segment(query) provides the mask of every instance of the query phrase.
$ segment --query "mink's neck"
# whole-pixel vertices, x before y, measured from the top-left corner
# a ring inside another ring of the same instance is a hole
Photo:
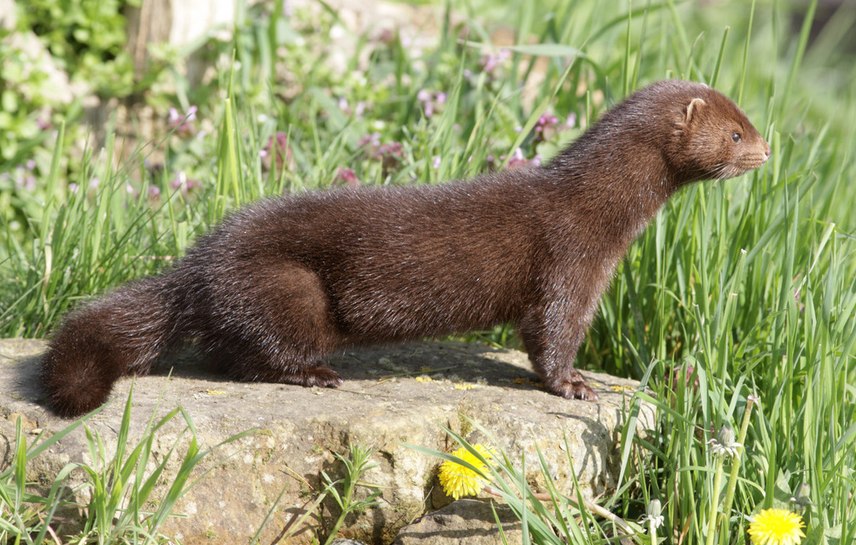
[[[614,247],[616,253],[623,255],[629,245],[643,230],[674,191],[675,181],[656,142],[649,142],[644,139],[620,138],[607,144],[602,137],[587,135],[544,167],[549,179],[554,182],[559,193],[572,209],[577,211],[577,219],[582,221],[575,227],[585,229],[593,240],[607,242]]]

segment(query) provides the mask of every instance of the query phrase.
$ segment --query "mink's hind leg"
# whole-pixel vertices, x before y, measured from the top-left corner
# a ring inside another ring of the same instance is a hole
[[[230,378],[246,382],[266,382],[298,385],[308,387],[339,387],[343,381],[336,371],[316,361],[305,361],[299,357],[287,355],[288,348],[283,353],[273,354],[259,349],[251,343],[246,344],[233,344],[227,347],[221,345],[216,354],[209,354],[209,359]]]
[[[597,401],[600,397],[586,382],[583,376],[574,367],[575,355],[591,319],[574,320],[572,314],[565,309],[565,305],[557,303],[545,306],[546,310],[539,308],[532,310],[519,325],[520,332],[533,367],[542,379],[548,391],[557,395],[570,399],[579,399],[589,401]]]
[[[200,341],[207,358],[226,375],[236,380],[283,383],[307,386],[338,387],[343,381],[336,371],[321,364],[322,359],[341,344],[341,337],[331,311],[330,302],[320,278],[311,271],[298,264],[280,262],[272,264],[256,263],[253,271],[243,276],[239,286],[229,286],[215,291],[215,296],[209,304],[214,320],[202,329]]]

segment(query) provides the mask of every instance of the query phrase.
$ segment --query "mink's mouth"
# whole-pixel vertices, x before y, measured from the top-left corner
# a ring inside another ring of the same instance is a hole
[[[760,167],[769,159],[770,155],[763,153],[752,153],[754,154],[749,154],[738,157],[734,162],[736,167],[745,171],[753,170]]]
[[[746,154],[712,166],[704,170],[697,176],[691,178],[691,181],[708,180],[723,180],[737,177],[756,169],[763,165],[769,157],[765,154]]]
[[[726,163],[720,165],[711,172],[711,177],[715,179],[726,179],[736,177],[756,169],[760,167],[769,159],[770,155],[763,153],[750,153],[741,155],[733,158]]]

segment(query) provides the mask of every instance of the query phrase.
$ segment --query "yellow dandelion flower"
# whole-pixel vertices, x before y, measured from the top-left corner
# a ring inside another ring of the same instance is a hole
[[[474,496],[481,492],[485,484],[484,479],[478,474],[468,468],[451,461],[444,461],[440,467],[439,479],[445,493],[456,500],[466,496]],[[488,468],[484,463],[464,448],[460,448],[451,454],[465,461],[477,468],[484,474],[488,474]],[[479,443],[472,447],[488,460],[492,459],[491,452]]]
[[[801,529],[804,524],[800,516],[787,510],[779,509],[767,509],[754,516],[748,531],[753,545],[798,545],[805,536]]]

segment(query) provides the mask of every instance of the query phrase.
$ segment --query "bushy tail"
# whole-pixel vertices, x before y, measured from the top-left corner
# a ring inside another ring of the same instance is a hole
[[[156,360],[172,345],[181,338],[181,321],[167,286],[169,282],[168,276],[149,277],[123,287],[69,314],[54,335],[42,364],[42,379],[50,407],[61,416],[76,416],[95,409],[107,399],[116,380],[126,374],[147,374]]]

